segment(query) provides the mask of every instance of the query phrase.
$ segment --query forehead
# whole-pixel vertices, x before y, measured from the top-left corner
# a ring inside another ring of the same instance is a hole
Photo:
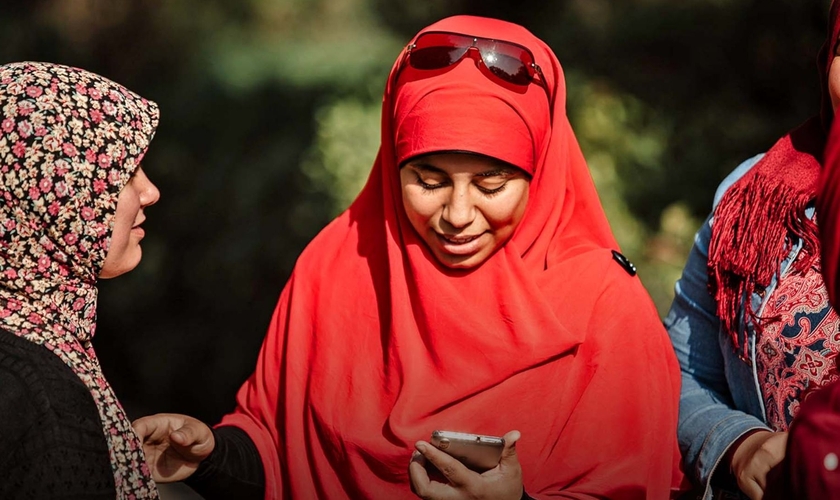
[[[406,165],[425,170],[440,171],[448,174],[467,173],[481,173],[495,171],[499,172],[512,173],[520,169],[507,163],[491,157],[472,153],[437,153],[422,156],[408,161]]]

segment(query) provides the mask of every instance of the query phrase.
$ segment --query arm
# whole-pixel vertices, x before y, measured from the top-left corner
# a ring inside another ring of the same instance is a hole
[[[682,383],[678,435],[686,472],[696,484],[707,487],[719,465],[727,461],[724,456],[732,444],[751,431],[758,429],[767,430],[767,426],[757,418],[734,408],[726,377],[723,356],[719,342],[719,321],[716,314],[716,302],[709,292],[707,272],[708,248],[711,235],[711,222],[708,218],[695,237],[695,241],[682,275],[675,288],[675,299],[664,322],[680,363]],[[728,470],[729,463],[724,463],[722,470]]]
[[[210,456],[200,464],[195,473],[184,482],[208,500],[236,498],[241,499],[264,499],[265,483],[264,472],[259,454],[255,446],[246,433],[239,428],[221,426],[212,431],[216,445]]]
[[[189,416],[176,414],[158,414],[137,419],[132,425],[143,443],[144,453],[155,480],[162,483],[183,481],[209,500],[227,498],[259,499],[264,497],[264,473],[259,455],[253,443],[242,430],[234,427],[220,427],[213,431],[204,423]]]

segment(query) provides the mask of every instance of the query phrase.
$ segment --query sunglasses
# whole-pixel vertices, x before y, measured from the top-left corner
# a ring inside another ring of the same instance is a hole
[[[533,82],[539,84],[548,92],[543,74],[530,49],[516,43],[448,32],[424,32],[407,48],[406,57],[410,66],[422,70],[433,70],[446,68],[460,62],[473,48],[478,54],[481,62],[493,76],[504,82],[518,86],[526,86]],[[534,77],[539,74],[539,81]]]

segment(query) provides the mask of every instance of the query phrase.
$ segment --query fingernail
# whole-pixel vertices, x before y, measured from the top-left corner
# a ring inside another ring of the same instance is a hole
[[[412,454],[412,459],[415,459],[421,456],[421,453],[419,451],[415,450]]]

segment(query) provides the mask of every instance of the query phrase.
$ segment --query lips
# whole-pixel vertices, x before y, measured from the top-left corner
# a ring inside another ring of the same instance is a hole
[[[488,243],[483,237],[486,233],[475,235],[466,236],[460,235],[458,236],[435,233],[436,235],[440,250],[447,254],[461,256],[465,256],[474,254],[482,249]]]
[[[439,235],[442,239],[449,243],[457,245],[465,244],[475,240],[482,235],[466,236],[457,236]]]

